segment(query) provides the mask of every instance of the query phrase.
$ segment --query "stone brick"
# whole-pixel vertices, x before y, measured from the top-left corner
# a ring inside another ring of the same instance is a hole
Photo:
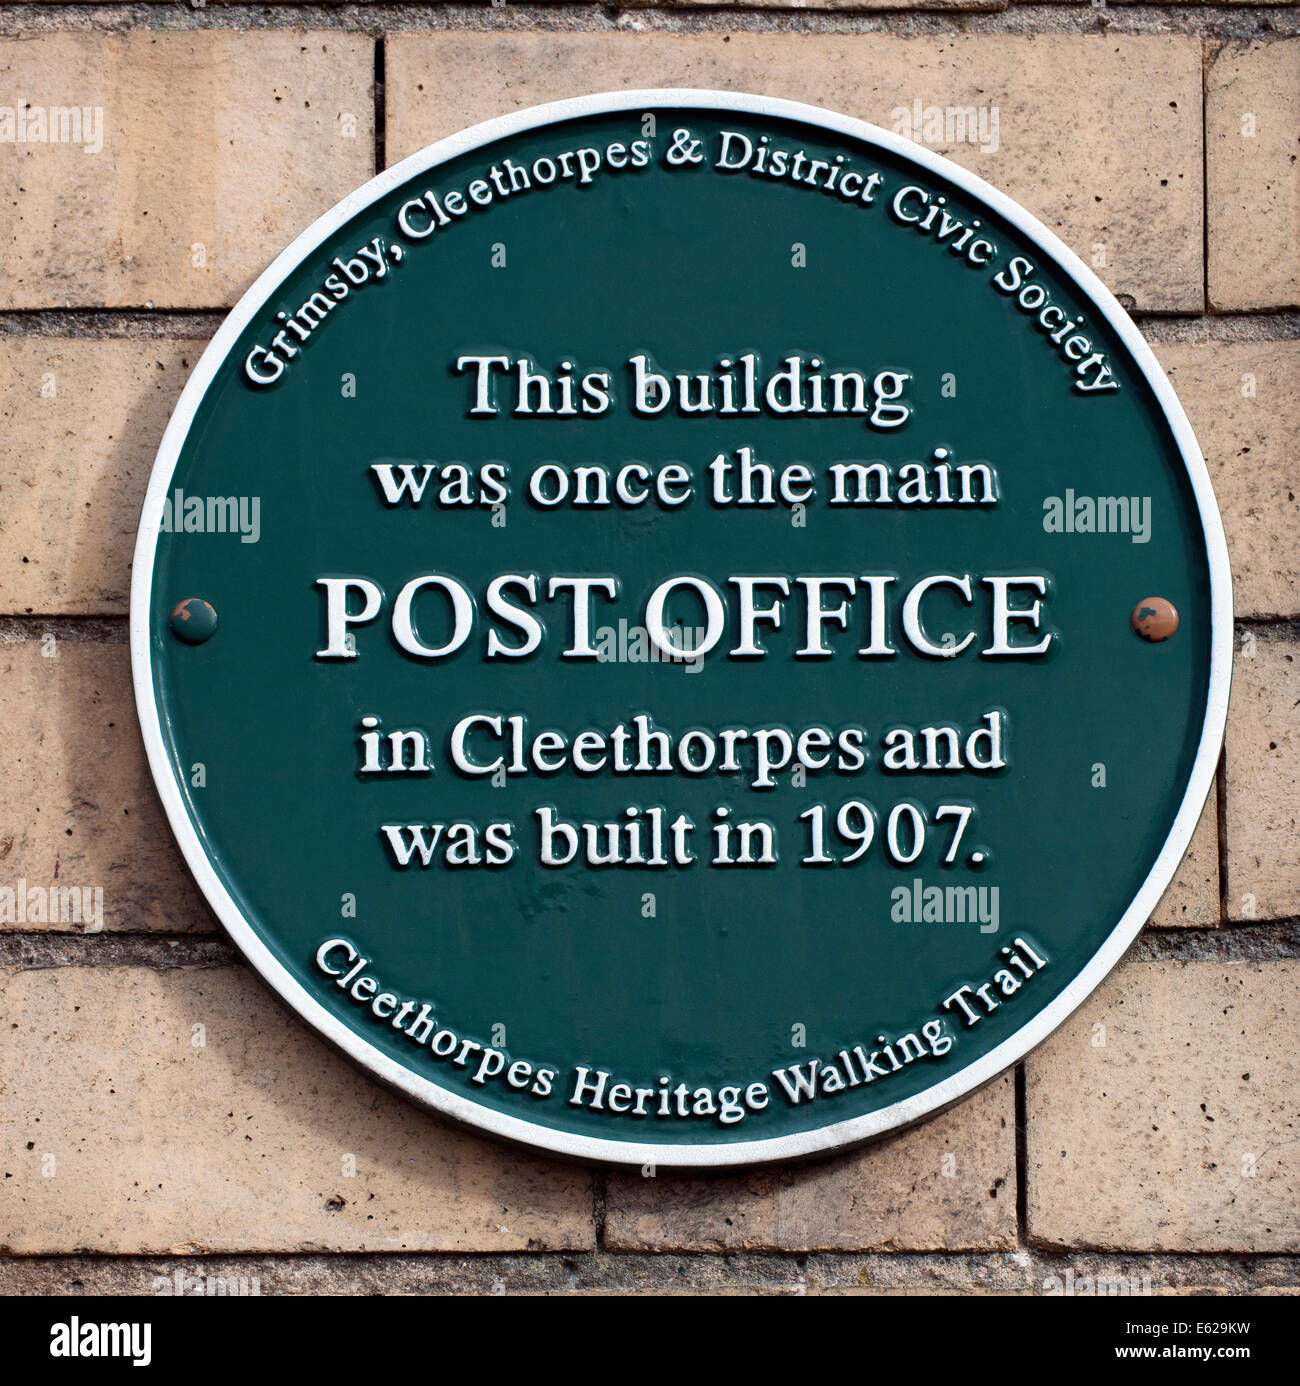
[[[86,932],[85,914],[96,915],[90,930],[210,932],[218,928],[190,880],[158,801],[145,761],[132,694],[128,645],[50,639],[0,644],[0,761],[6,768],[7,792],[0,821],[0,885],[16,893],[13,907],[0,916],[0,930]],[[68,897],[67,889],[102,891],[102,917],[94,907],[95,896]],[[21,918],[15,898],[20,886],[32,904]],[[31,918],[43,900],[46,921]],[[81,920],[73,918],[74,898]]]
[[[613,1249],[652,1251],[1006,1249],[1016,1244],[1014,1104],[1013,1079],[1007,1074],[976,1095],[929,1122],[846,1155],[799,1167],[716,1176],[610,1174],[607,1180],[605,1241]],[[944,1174],[944,1157],[953,1156],[952,1174]]]
[[[1234,605],[1238,617],[1290,617],[1300,613],[1300,559],[1295,542],[1300,514],[1295,459],[1300,447],[1300,341],[1215,342],[1208,341],[1194,344],[1156,344],[1155,350],[1187,412],[1206,458],[1226,532],[1232,569]]]
[[[197,31],[166,33],[138,30],[127,33],[64,32],[0,39],[0,90],[23,95],[34,109],[71,108],[93,112],[80,140],[9,144],[0,175],[0,203],[11,210],[0,233],[0,308],[148,305],[202,308],[229,304],[299,231],[373,172],[373,43],[368,37],[338,33]],[[102,112],[102,149],[91,153],[95,110]]]
[[[1300,1249],[1300,1072],[1294,1062],[1294,1036],[1300,1012],[1300,962],[1254,962],[1127,963],[1027,1063],[1027,1201],[1029,1237],[1041,1244],[1125,1250],[1294,1252]]]
[[[1105,0],[1105,3],[1122,6],[1152,4],[1156,6],[1175,6],[1193,8],[1215,4],[1218,0]],[[1223,5],[1255,8],[1282,7],[1289,4],[1292,0],[1222,0]],[[1063,7],[1067,5],[1078,5],[1080,0],[1011,0],[1011,4],[1019,6],[1043,3],[1059,4]],[[1103,8],[1100,3],[1094,7]]]
[[[1212,787],[1187,851],[1172,881],[1152,914],[1150,923],[1156,926],[1213,927],[1220,923],[1218,818],[1216,789]]]
[[[1001,11],[1008,8],[1010,0],[628,0],[628,8],[657,7],[672,9],[696,9],[708,7],[721,10],[738,9],[759,9],[852,10],[892,9]]]
[[[203,342],[38,337],[0,337],[0,612],[11,614],[124,614],[128,611],[131,562],[142,502],[157,447],[179,392],[203,348]]]
[[[244,968],[177,969],[67,967],[7,973],[0,1001],[9,1048],[0,1111],[6,1178],[0,1182],[0,1238],[9,1253],[104,1252],[506,1250],[591,1247],[593,1240],[592,1179],[587,1171],[535,1158],[451,1129],[361,1075],[280,1008]]]
[[[1300,304],[1300,124],[1296,116],[1296,94],[1300,89],[1300,37],[1261,43],[1230,42],[1218,52],[1207,71],[1205,104],[1207,159],[1208,281],[1210,303],[1218,310],[1247,310]]]
[[[393,161],[467,125],[546,101],[606,89],[670,86],[725,88],[803,100],[894,129],[899,107],[995,106],[1000,114],[997,151],[966,143],[933,148],[989,180],[1037,215],[1091,265],[1098,244],[1106,250],[1099,274],[1114,290],[1131,296],[1141,310],[1196,311],[1203,307],[1202,226],[1201,46],[1191,36],[991,36],[903,38],[879,35],[477,34],[392,34],[386,41],[387,155]]]
[[[902,10],[917,9],[935,11],[948,10],[999,11],[1007,9],[1012,0],[626,0],[625,8],[693,9],[706,8],[722,10],[735,9],[762,10],[778,9],[831,10],[864,10],[881,9]],[[569,0],[539,0],[540,4],[565,5]],[[312,3],[316,0],[282,0],[287,4]],[[92,3],[111,4],[116,0],[92,0]],[[1289,0],[1266,0],[1266,3],[1286,4]],[[353,3],[368,4],[377,0],[352,0]],[[1227,0],[1227,3],[1251,3],[1251,0]],[[1158,3],[1177,3],[1179,0],[1157,0]],[[163,3],[169,0],[152,0],[153,3]],[[342,5],[347,0],[331,0]],[[214,0],[218,5],[228,0]],[[229,0],[239,4],[242,0]]]
[[[1283,631],[1250,628],[1239,634],[1227,731],[1226,766],[1228,917],[1235,920],[1290,918],[1300,914],[1300,798],[1297,794],[1297,766],[1300,761],[1300,645]]]

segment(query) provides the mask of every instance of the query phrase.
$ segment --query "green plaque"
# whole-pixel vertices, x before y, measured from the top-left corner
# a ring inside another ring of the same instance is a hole
[[[149,760],[173,829],[205,897],[259,973],[309,1024],[381,1080],[450,1118],[540,1150],[628,1166],[725,1166],[814,1155],[885,1133],[949,1105],[1013,1064],[1071,1013],[1122,956],[1174,874],[1212,783],[1228,698],[1232,606],[1224,540],[1206,469],[1184,414],[1139,332],[1100,282],[1035,218],[959,167],[861,122],[780,100],[704,91],[641,91],[562,102],[477,126],[398,164],[322,216],[256,281],[205,351],[167,430],[143,509],[132,598],[133,667]]]

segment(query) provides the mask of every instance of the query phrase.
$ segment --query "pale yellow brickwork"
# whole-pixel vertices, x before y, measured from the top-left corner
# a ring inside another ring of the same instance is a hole
[[[1226,43],[1212,61],[1205,86],[1208,154],[1209,282],[1211,302],[1216,309],[1258,309],[1300,304],[1300,126],[1296,112],[1296,94],[1300,89],[1300,38],[1280,43]]]
[[[1232,568],[1234,607],[1239,617],[1276,618],[1300,614],[1300,566],[1296,560],[1297,536],[1300,532],[1300,470],[1295,463],[1300,449],[1300,340],[1228,343],[1157,344],[1156,351],[1190,419],[1207,462],[1227,537]]]
[[[999,113],[996,151],[968,142],[933,148],[989,180],[1033,212],[1091,265],[1114,291],[1130,295],[1143,310],[1197,311],[1203,304],[1200,234],[1202,207],[1199,45],[1185,37],[959,37],[903,39],[882,35],[700,36],[607,34],[449,34],[398,34],[387,41],[389,157],[402,157],[456,130],[498,114],[589,91],[595,83],[602,90],[663,86],[726,88],[816,103],[890,129],[917,98],[931,106],[997,106]],[[1127,125],[1143,133],[1139,158],[1115,157],[1115,130]],[[1068,177],[1061,176],[1064,150],[1069,150]]]
[[[242,969],[70,968],[18,972],[0,982],[0,1012],[10,1051],[0,1115],[8,1178],[0,1186],[0,1248],[18,1252],[215,1250],[497,1250],[589,1247],[593,1242],[591,1175],[575,1167],[512,1153],[447,1127],[359,1075],[274,1002]]]
[[[509,22],[318,28],[293,5],[267,7],[265,28],[212,4],[196,26],[106,28],[92,7],[51,7],[39,28],[14,18],[0,44],[0,86],[35,100],[103,108],[103,146],[0,146],[0,646],[0,755],[6,768],[0,884],[102,889],[101,918],[37,918],[0,924],[10,966],[0,985],[6,1056],[0,1087],[0,1246],[5,1274],[31,1254],[108,1253],[94,1273],[127,1254],[367,1252],[365,1276],[408,1251],[518,1255],[537,1284],[561,1284],[565,1258],[599,1249],[601,1269],[657,1253],[703,1284],[746,1258],[803,1255],[908,1254],[900,1283],[961,1276],[959,1252],[998,1275],[1018,1257],[1113,1251],[1188,1258],[1166,1289],[1220,1283],[1205,1253],[1291,1255],[1298,1246],[1295,1031],[1299,968],[1288,942],[1300,912],[1298,755],[1300,341],[1288,306],[1300,303],[1300,43],[1278,9],[1281,37],[1232,38],[1219,11],[1162,2],[1167,25],[1126,6],[1107,28],[1081,0],[1025,9],[994,0],[819,0],[785,13],[775,0],[702,6],[687,0],[601,32],[596,7],[565,6],[562,31]],[[730,88],[802,99],[889,127],[911,103],[998,108],[998,148],[933,146],[1027,205],[1141,314],[1192,316],[1184,325],[1143,318],[1205,450],[1229,541],[1240,630],[1220,804],[1217,788],[1141,948],[1024,1067],[1022,1101],[1009,1074],[938,1118],[866,1149],[811,1165],[715,1178],[603,1173],[539,1159],[451,1129],[352,1071],[221,949],[219,928],[188,879],[149,783],[134,712],[124,631],[135,525],[152,461],[174,398],[220,318],[162,313],[227,307],[296,233],[375,172],[377,120],[390,163],[468,124],[553,98],[597,90],[672,84]],[[168,950],[212,951],[222,966],[169,966]],[[383,110],[373,84],[382,51]]]
[[[1294,918],[1300,911],[1300,796],[1297,792],[1295,768],[1300,749],[1300,642],[1269,631],[1249,629],[1238,638],[1226,749],[1228,916],[1235,920]]]
[[[1036,1240],[1066,1246],[1206,1252],[1300,1250],[1300,1168],[1296,1156],[1298,1111],[1294,1037],[1300,1000],[1300,963],[1137,963],[1123,966],[1073,1018],[1027,1061],[1027,1177],[1029,1232]]]
[[[0,611],[44,615],[124,615],[128,608],[131,561],[146,484],[163,431],[187,377],[201,354],[204,342],[12,336],[0,339]]]
[[[72,917],[74,899],[60,895],[56,920],[47,905],[52,890],[101,891],[103,909],[92,925],[107,931],[207,932],[215,927],[205,904],[188,876],[161,809],[147,767],[134,709],[128,645],[66,640],[49,631],[46,638],[0,645],[0,758],[6,767],[7,791],[0,837],[0,879],[17,893],[20,885],[47,893],[46,920],[0,922],[0,933],[40,931],[87,933],[86,922]]]
[[[373,48],[364,35],[138,31],[124,34],[68,33],[0,39],[0,90],[24,95],[33,103],[102,110],[103,148],[93,153],[85,142],[11,144],[0,166],[0,204],[10,213],[0,225],[0,309],[109,306],[204,307],[229,306],[294,234],[373,173]]]
[[[858,1151],[805,1168],[752,1171],[741,1175],[645,1178],[634,1174],[611,1173],[606,1190],[606,1244],[613,1248],[656,1251],[703,1249],[729,1252],[758,1249],[791,1251],[840,1250],[954,1250],[1011,1248],[1016,1241],[1014,1107],[1012,1079],[1006,1075],[974,1097],[927,1124]]]

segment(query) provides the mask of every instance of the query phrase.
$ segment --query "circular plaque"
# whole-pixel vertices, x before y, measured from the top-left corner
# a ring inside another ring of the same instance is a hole
[[[1108,291],[1046,228],[980,179],[880,129],[803,105],[731,93],[645,90],[557,103],[480,125],[395,165],[317,221],[252,285],[204,353],[169,424],[148,489],[136,553],[130,640],[148,759],[172,827],[205,897],[259,974],[311,1026],[380,1079],[448,1117],[533,1148],[628,1166],[723,1166],[811,1156],[891,1131],[952,1103],[1016,1062],[1078,1006],[1130,944],[1174,874],[1211,786],[1227,708],[1232,608],[1224,539],[1205,467],[1183,412],[1142,337]]]

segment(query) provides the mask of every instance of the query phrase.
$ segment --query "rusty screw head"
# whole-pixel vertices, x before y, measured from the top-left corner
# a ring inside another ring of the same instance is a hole
[[[1155,643],[1162,642],[1174,635],[1179,626],[1179,615],[1172,602],[1160,597],[1150,597],[1139,602],[1132,611],[1131,621],[1134,631],[1145,640]]]
[[[212,605],[200,598],[186,598],[177,604],[170,613],[169,626],[174,636],[185,644],[196,645],[206,642],[215,633],[217,625],[217,614]]]

